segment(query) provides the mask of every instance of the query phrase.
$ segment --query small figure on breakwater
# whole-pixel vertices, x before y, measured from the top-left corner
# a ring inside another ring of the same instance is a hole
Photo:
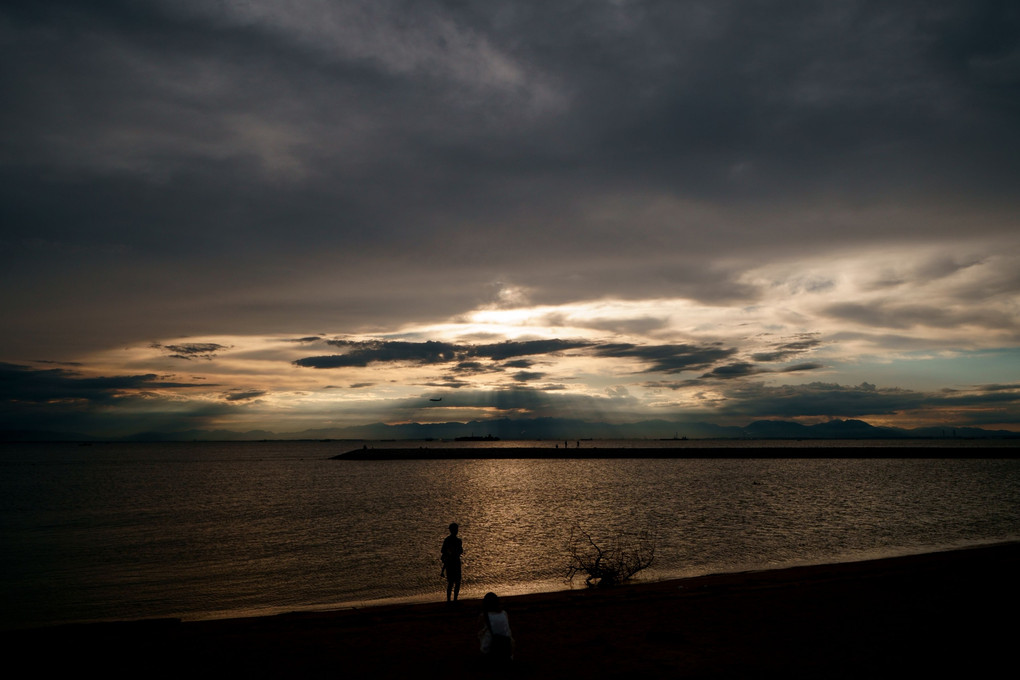
[[[462,571],[461,556],[464,552],[461,538],[458,537],[459,527],[458,523],[450,523],[449,528],[449,535],[444,539],[441,550],[441,558],[443,565],[441,576],[445,575],[447,582],[447,602],[457,600],[461,583]]]

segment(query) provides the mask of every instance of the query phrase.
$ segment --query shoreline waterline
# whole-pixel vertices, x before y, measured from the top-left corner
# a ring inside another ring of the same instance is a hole
[[[681,580],[503,598],[516,642],[515,675],[531,678],[595,677],[806,678],[915,677],[958,674],[962,677],[990,677],[1013,661],[1014,633],[1001,619],[1020,604],[1020,589],[1014,576],[1020,568],[1020,542],[857,562],[713,575]],[[486,672],[478,651],[478,600],[468,599],[453,607],[441,602],[200,621],[156,620],[52,627],[8,632],[0,638],[15,668],[28,666],[44,676],[102,673],[105,678],[180,677],[201,668],[203,675],[260,678],[292,677],[333,678],[339,672],[355,677],[404,678],[420,675],[423,669],[442,669],[445,678],[476,678]]]
[[[963,543],[938,547],[891,549],[834,561],[814,560],[794,561],[782,564],[721,571],[709,571],[681,576],[668,576],[652,579],[635,578],[615,588],[620,590],[671,587],[684,588],[686,584],[767,574],[778,574],[807,569],[838,569],[871,563],[879,563],[976,551],[1016,548],[1020,552],[1020,539],[1006,541]],[[392,597],[327,604],[290,607],[284,605],[249,609],[139,618],[116,618],[61,622],[4,631],[41,629],[72,626],[143,623],[155,621],[174,621],[184,623],[219,621],[238,621],[280,617],[311,616],[370,610],[425,606],[445,603],[444,593],[439,591],[434,594]],[[568,597],[577,593],[604,592],[604,589],[577,586],[563,588],[549,584],[546,588],[524,586],[520,589],[501,590],[500,597],[505,600],[539,597]],[[482,595],[463,588],[461,602],[472,603],[482,600]]]

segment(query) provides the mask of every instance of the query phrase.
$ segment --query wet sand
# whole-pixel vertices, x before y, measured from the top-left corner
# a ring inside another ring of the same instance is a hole
[[[754,678],[765,677],[802,678],[916,677],[927,674],[991,677],[1000,667],[1013,668],[1020,565],[1020,543],[873,561],[701,577],[688,580],[629,585],[609,590],[580,590],[506,598],[518,655],[511,671],[492,671],[478,661],[476,634],[479,601],[466,600],[451,608],[441,602],[243,619],[184,622],[169,620],[74,625],[3,633],[4,649],[10,669],[26,665],[30,674],[119,677],[465,678],[507,675],[530,678]]]

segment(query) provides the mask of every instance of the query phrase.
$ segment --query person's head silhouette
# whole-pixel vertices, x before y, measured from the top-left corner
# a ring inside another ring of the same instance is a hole
[[[488,592],[483,598],[482,606],[484,612],[498,612],[502,610],[502,607],[498,596],[492,592]]]
[[[456,536],[458,532],[460,526],[456,523],[451,523],[449,526],[449,531],[451,535]]]

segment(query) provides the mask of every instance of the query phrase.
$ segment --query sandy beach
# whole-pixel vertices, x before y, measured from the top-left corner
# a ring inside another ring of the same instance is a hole
[[[708,576],[678,581],[638,583],[608,590],[579,590],[505,598],[517,646],[513,675],[532,678],[686,677],[693,678],[796,677],[802,678],[913,677],[937,672],[985,678],[1001,665],[1012,666],[1018,593],[1015,577],[1020,570],[1020,543],[871,561]],[[227,620],[194,621],[162,620],[73,625],[8,632],[3,636],[7,659],[13,669],[25,662],[34,675],[97,674],[101,677],[376,677],[480,677],[494,673],[479,662],[476,635],[479,600],[464,600],[452,607],[441,602]]]

